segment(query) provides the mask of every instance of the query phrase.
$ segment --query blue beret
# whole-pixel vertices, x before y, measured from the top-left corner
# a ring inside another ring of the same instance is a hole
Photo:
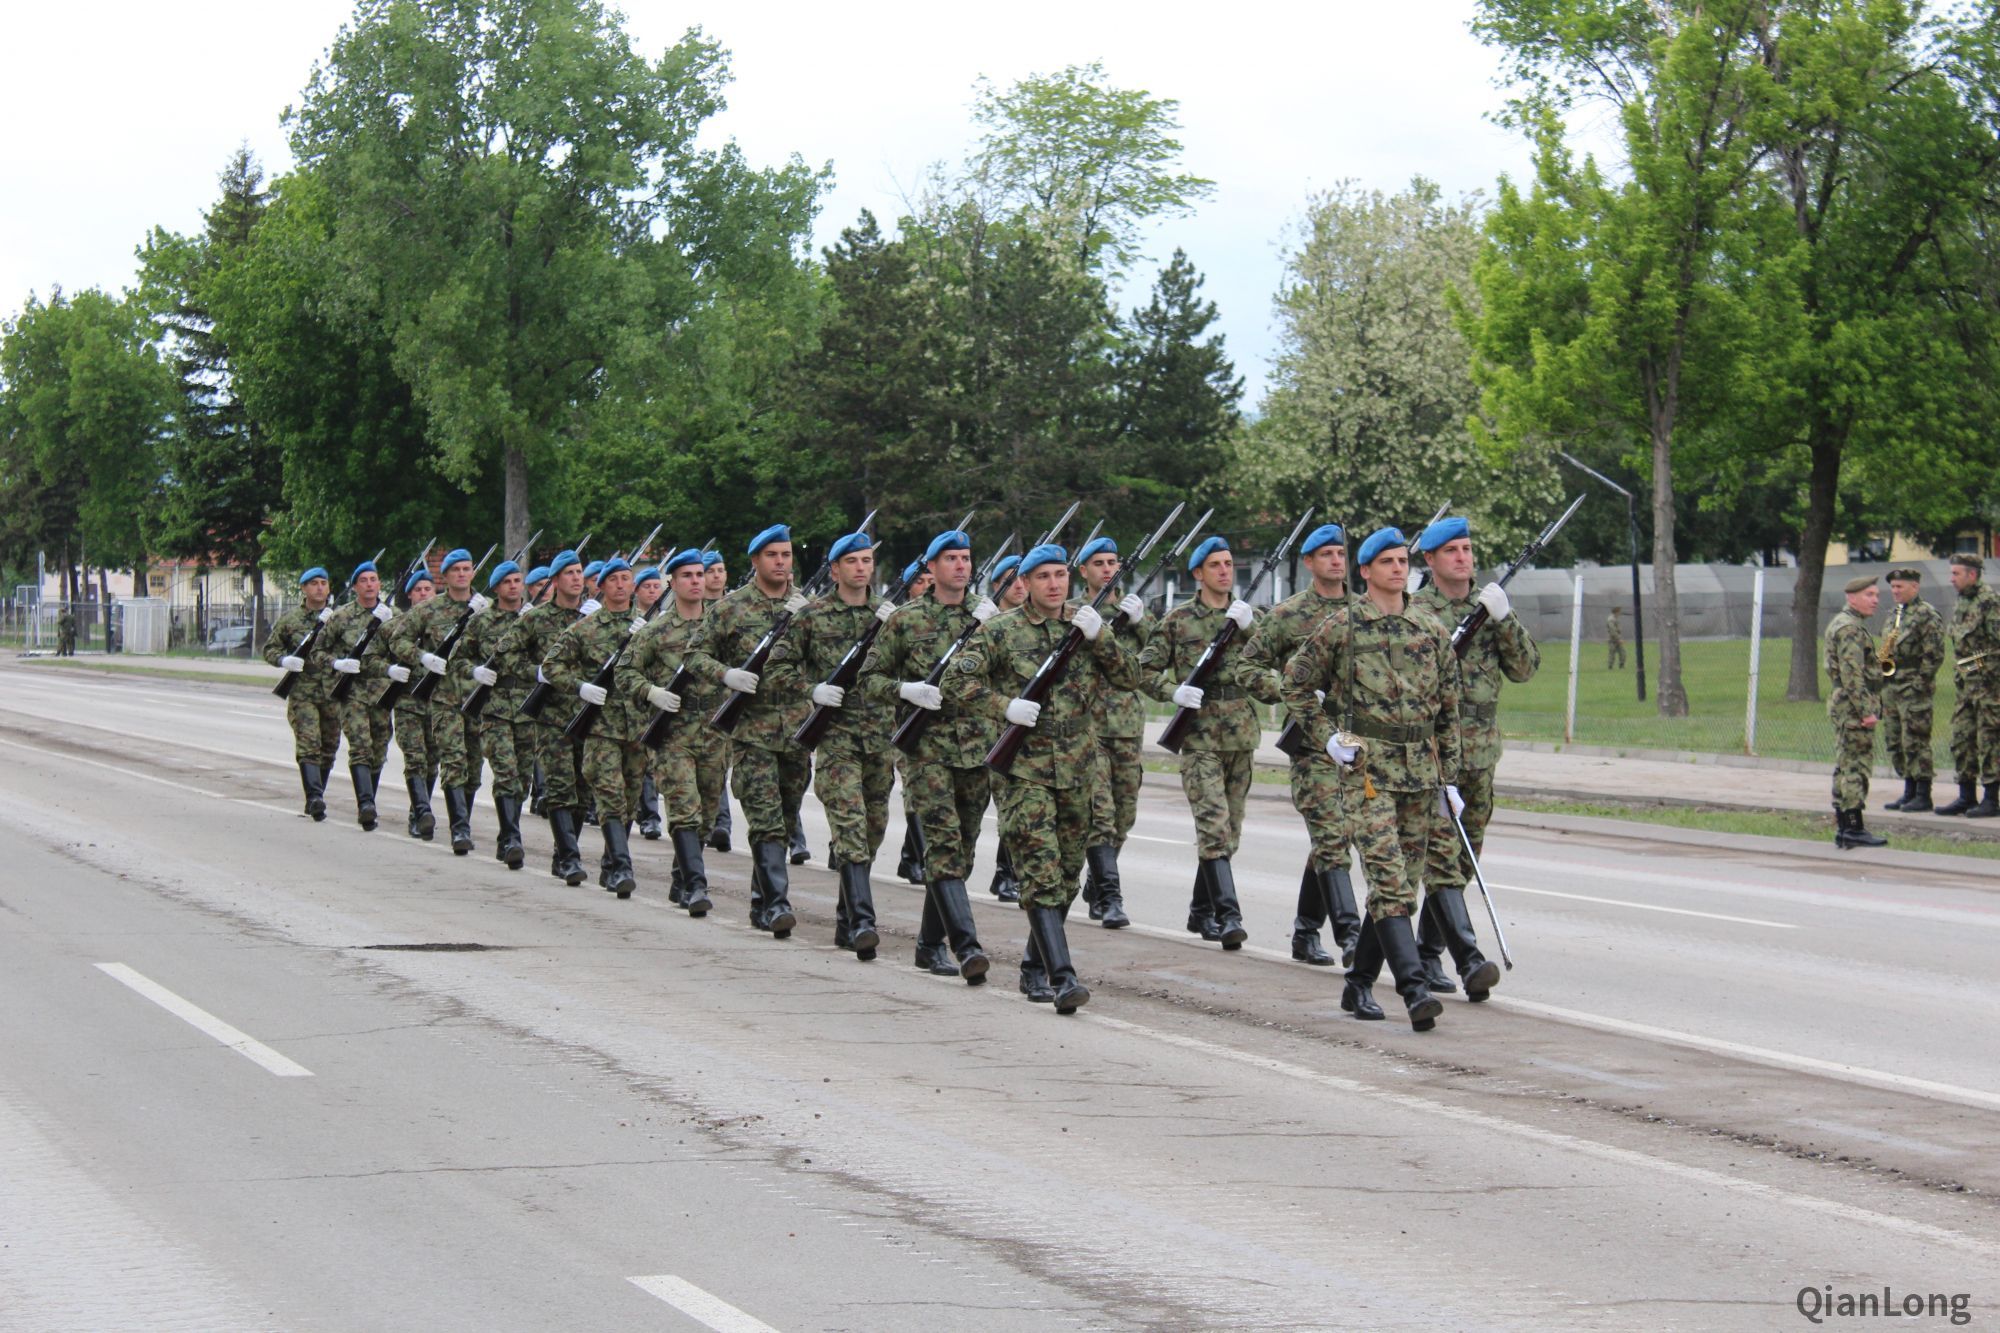
[[[680,568],[692,565],[697,566],[705,566],[704,553],[697,549],[689,548],[680,551],[669,558],[664,565],[664,573],[671,575]]]
[[[438,571],[442,573],[458,563],[472,563],[473,559],[468,550],[461,548],[455,548],[444,556]]]
[[[921,560],[913,560],[902,572],[901,580],[905,586],[915,583],[924,572]]]
[[[774,542],[791,542],[792,536],[789,527],[783,524],[774,524],[758,533],[750,542],[746,554],[753,556],[766,546]]]
[[[538,585],[548,580],[551,576],[549,566],[537,566],[528,572],[524,581],[527,586]]]
[[[1397,547],[1407,547],[1408,540],[1398,528],[1391,526],[1379,529],[1363,541],[1357,557],[1358,564],[1365,566],[1386,549]]]
[[[1107,536],[1100,536],[1087,543],[1078,554],[1077,563],[1082,565],[1098,554],[1107,552],[1117,554],[1118,550],[1113,539]]]
[[[632,566],[622,556],[614,556],[599,567],[596,576],[600,581],[617,572],[632,570]]]
[[[329,575],[325,567],[315,566],[304,570],[299,577],[299,586],[303,587],[306,583],[316,579],[329,580]]]
[[[1037,568],[1043,565],[1053,563],[1068,565],[1068,554],[1063,546],[1052,543],[1046,543],[1032,548],[1022,556],[1019,568],[1019,576],[1024,579]]]
[[[1207,559],[1218,551],[1231,551],[1227,538],[1218,534],[1210,537],[1198,544],[1190,556],[1187,565],[1189,572],[1197,571]]]
[[[1463,516],[1449,516],[1432,523],[1423,530],[1416,543],[1417,550],[1426,553],[1436,551],[1449,541],[1469,537],[1469,523]]]
[[[705,569],[712,568],[717,565],[725,563],[725,558],[719,550],[709,550],[702,553],[702,562]]]
[[[828,555],[829,561],[837,561],[850,554],[871,549],[873,543],[866,532],[854,532],[841,537],[833,543]]]
[[[378,572],[375,562],[371,560],[363,562],[355,568],[350,577],[349,582],[350,586],[365,572]]]
[[[427,568],[420,567],[410,575],[403,588],[406,594],[410,592],[421,583],[432,583],[433,579]]]
[[[564,549],[553,559],[548,567],[549,576],[552,577],[565,569],[580,564],[580,558],[574,549]]]
[[[647,567],[636,572],[635,579],[635,587],[639,584],[649,581],[657,581],[661,579],[661,571],[656,567]]]
[[[959,530],[948,530],[935,536],[925,550],[923,559],[926,563],[937,558],[945,552],[952,550],[970,550],[971,538],[966,532]]]
[[[495,589],[505,578],[511,575],[521,573],[521,567],[514,560],[506,560],[494,568],[489,577],[489,590]]]
[[[600,578],[606,562],[602,561],[592,561],[584,566],[584,575],[586,579]]]
[[[995,566],[989,580],[989,586],[996,585],[1008,574],[1016,569],[1021,564],[1021,557],[1016,555],[1010,555],[1000,560]]]
[[[1301,555],[1309,555],[1327,545],[1344,543],[1345,539],[1344,531],[1338,524],[1328,523],[1313,530],[1306,538],[1301,547]]]

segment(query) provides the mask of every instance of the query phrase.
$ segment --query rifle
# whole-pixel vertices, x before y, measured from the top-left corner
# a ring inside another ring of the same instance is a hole
[[[938,711],[913,706],[892,735],[892,744],[905,753],[914,755],[920,740]],[[924,683],[936,687],[954,659],[980,627],[980,622],[973,620],[958,635],[926,675]],[[1047,544],[1056,538],[1081,506],[1077,500],[1034,545]],[[986,595],[997,604],[1018,576],[1018,564]],[[1003,543],[989,558],[988,571],[997,564],[1008,543]],[[976,584],[968,584],[967,597],[972,596]]]
[[[375,706],[386,709],[393,708],[408,689],[407,682],[397,681],[392,678]],[[429,551],[436,541],[435,535],[423,545],[418,554],[404,569],[399,580],[406,583],[420,568],[424,567]]]
[[[1162,554],[1133,590],[1143,601],[1146,591],[1168,563],[1182,554],[1206,525],[1214,511],[1211,506],[1169,551]],[[1121,629],[1131,622],[1122,609],[1113,617],[1113,630]],[[1174,511],[1176,515],[1182,511],[1180,506]]]
[[[459,710],[461,715],[470,718],[478,718],[483,712],[485,705],[491,694],[492,687],[475,682],[474,688],[461,703]],[[518,551],[508,558],[518,565],[531,551],[542,530],[537,530]],[[497,658],[497,644],[496,652],[488,657],[482,666],[490,670]]]
[[[1080,567],[1082,550],[1095,540],[1104,527],[1105,520],[1100,518],[1081,543],[1075,547],[1068,563],[1068,567],[1073,573]]]
[[[371,617],[370,624],[364,628],[364,632],[351,655],[357,659],[365,653],[378,627],[382,623],[381,619]],[[335,681],[330,694],[331,699],[337,702],[345,701],[351,693],[354,677],[343,674]],[[379,561],[386,550],[385,545],[366,563],[373,564]],[[387,599],[378,592],[378,606],[387,606]],[[355,580],[351,578],[348,587],[352,590]]]
[[[1056,647],[1045,659],[1018,696],[1041,704],[1065,674],[1070,661],[1084,640],[1082,632],[1072,624]],[[1002,732],[985,757],[985,766],[997,772],[1008,775],[1031,728],[1011,723]],[[1134,554],[1135,563],[1144,560],[1163,539],[1169,526],[1184,509],[1184,502],[1177,505]],[[1092,598],[1089,604],[1094,611],[1109,595],[1116,581],[1107,581]],[[1113,628],[1107,621],[1105,631]]]
[[[663,520],[652,531],[633,552],[630,556],[625,557],[630,564],[637,570],[645,554],[664,526]]]
[[[465,610],[451,631],[440,645],[435,655],[448,661],[469,626],[469,622],[475,613],[469,597]],[[443,674],[426,671],[425,676],[412,685],[410,693],[414,701],[428,703],[443,678]],[[479,571],[497,548],[497,542],[489,546],[475,566],[473,574],[475,580]]]
[[[608,691],[614,686],[617,668],[637,631],[646,623],[644,617],[635,612],[628,624],[624,638],[593,675],[591,683]],[[579,745],[589,736],[604,706],[587,702],[582,703],[563,730],[564,738]]]
[[[762,676],[770,655],[789,628],[793,615],[789,610],[782,610],[739,669]],[[710,725],[726,734],[732,734],[738,724],[751,696],[737,691],[729,691],[727,696],[710,717]],[[814,575],[800,591],[809,598],[816,595],[815,591],[830,572],[832,543],[828,548],[828,556]],[[865,532],[875,517],[877,511],[872,510],[854,530]]]
[[[1227,620],[1215,634],[1183,683],[1202,689],[1221,666],[1223,656],[1240,629],[1234,620]],[[1242,598],[1247,600],[1303,533],[1315,510],[1309,507],[1286,539],[1269,553]],[[1159,744],[1170,752],[1179,754],[1198,710],[1183,707],[1178,709],[1159,738]]]
[[[641,743],[650,748],[657,748],[663,744],[675,718],[679,716],[678,712],[659,710],[641,735]],[[668,692],[678,695],[683,693],[689,686],[690,671],[683,653],[683,659],[665,687]],[[711,537],[701,549],[704,553],[715,548],[716,538]]]
[[[1519,570],[1536,557],[1550,540],[1557,534],[1584,501],[1586,494],[1580,494],[1560,516],[1525,546],[1496,582],[1503,588]],[[1475,607],[1455,628],[1450,640],[1453,653],[1462,660],[1468,650],[1472,637],[1491,617],[1484,604]]]
[[[330,596],[328,601],[310,629],[290,655],[305,659],[312,649],[335,608]],[[286,700],[295,688],[299,673],[287,670],[273,688],[273,695]],[[379,559],[386,546],[370,560]],[[333,698],[341,698],[340,694],[334,693]],[[340,682],[336,682],[337,689]]]

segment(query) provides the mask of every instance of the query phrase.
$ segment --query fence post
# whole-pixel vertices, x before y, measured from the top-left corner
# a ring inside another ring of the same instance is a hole
[[[1581,573],[1573,574],[1573,599],[1565,732],[1565,744],[1574,743],[1580,655],[1584,591]]]
[[[1760,565],[1755,571],[1753,579],[1753,597],[1745,728],[1745,753],[1755,756],[1761,647],[1761,626],[1765,584],[1765,569]]]

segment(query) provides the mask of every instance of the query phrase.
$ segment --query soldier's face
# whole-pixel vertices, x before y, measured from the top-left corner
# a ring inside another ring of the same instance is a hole
[[[524,576],[517,572],[507,575],[494,589],[496,601],[503,610],[517,610],[524,599],[525,587]]]
[[[774,541],[761,548],[753,558],[753,567],[757,580],[767,587],[781,587],[790,581],[793,565],[793,550],[790,542]]]
[[[708,597],[718,597],[726,593],[728,585],[728,574],[726,565],[718,563],[703,570],[703,590]]]
[[[327,602],[329,590],[329,581],[323,578],[314,578],[302,586],[302,599],[309,609],[317,610]]]
[[[1069,595],[1069,572],[1067,566],[1059,562],[1049,562],[1036,567],[1025,580],[1035,610],[1046,617],[1057,615]]]
[[[1309,574],[1316,582],[1335,583],[1344,583],[1346,570],[1345,548],[1337,543],[1321,547],[1304,557],[1303,562]]]
[[[599,581],[598,597],[605,607],[614,611],[623,611],[631,605],[634,587],[634,576],[631,570],[619,570]]]
[[[556,593],[569,600],[578,599],[582,594],[584,582],[581,566],[572,564],[566,567],[553,576]]]
[[[1218,551],[1208,557],[1195,573],[1196,580],[1203,589],[1213,594],[1222,595],[1232,593],[1234,586],[1234,574],[1233,555],[1226,551]]]
[[[928,592],[933,582],[931,574],[927,570],[919,573],[917,577],[906,591],[906,600],[914,600]]]
[[[1116,578],[1122,566],[1122,560],[1118,554],[1106,551],[1098,553],[1083,563],[1082,569],[1087,583],[1093,593]]]
[[[636,585],[635,600],[642,609],[649,609],[659,602],[664,592],[664,585],[658,578],[647,580],[644,584]]]
[[[1963,592],[1979,581],[1979,572],[1963,565],[1953,564],[1950,568],[1950,576],[1952,584],[1955,590]]]
[[[473,574],[473,566],[469,561],[459,560],[442,573],[447,588],[454,596],[454,600],[463,600],[463,595],[469,592]]]
[[[1470,581],[1477,570],[1470,538],[1456,538],[1426,556],[1427,562],[1435,577],[1457,584]]]
[[[1895,602],[1900,605],[1907,605],[1915,599],[1919,590],[1919,583],[1907,580],[1891,580],[1889,584],[1891,594]]]
[[[1018,577],[1009,582],[999,601],[1003,609],[1012,609],[1025,603],[1029,595],[1026,582]]]
[[[872,549],[848,553],[835,563],[833,572],[836,583],[841,587],[851,592],[865,591],[872,581],[874,572],[875,558]]]
[[[674,571],[672,578],[673,592],[677,602],[687,606],[702,600],[706,582],[706,572],[698,565],[685,565]]]
[[[353,586],[357,597],[363,606],[372,608],[380,596],[380,578],[378,572],[370,570],[362,573],[355,578]]]
[[[929,562],[929,570],[936,585],[947,592],[960,592],[968,586],[972,572],[971,551],[964,549],[955,549],[942,552]]]
[[[1400,593],[1406,588],[1408,580],[1409,561],[1407,548],[1397,547],[1378,553],[1373,561],[1363,567],[1363,577],[1370,589],[1390,593]]]
[[[1855,613],[1864,618],[1873,617],[1879,605],[1879,587],[1871,586],[1861,592],[1847,594],[1848,605]]]
[[[435,587],[428,579],[419,583],[409,591],[409,601],[412,606],[419,605],[431,599],[435,594]]]

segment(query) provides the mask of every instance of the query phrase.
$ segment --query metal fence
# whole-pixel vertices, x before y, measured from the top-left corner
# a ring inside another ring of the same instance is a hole
[[[268,639],[271,625],[297,603],[297,597],[266,596],[261,622],[253,602],[198,599],[177,603],[157,598],[112,599],[108,621],[103,604],[92,598],[72,604],[58,599],[36,600],[33,585],[22,585],[0,607],[0,644],[10,649],[54,654],[63,650],[61,628],[64,609],[72,611],[75,653],[179,654],[193,656],[248,658],[258,654]]]

